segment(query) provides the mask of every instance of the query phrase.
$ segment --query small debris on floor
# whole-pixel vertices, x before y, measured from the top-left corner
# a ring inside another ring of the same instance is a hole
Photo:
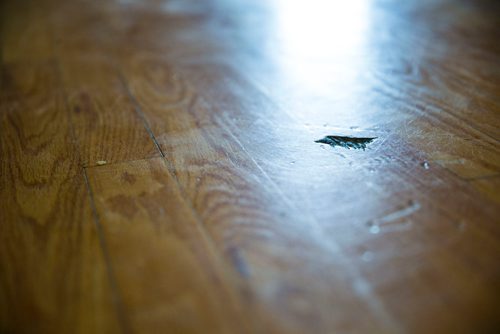
[[[99,166],[105,165],[108,163],[106,162],[108,161],[100,160],[95,163]]]
[[[322,143],[327,144],[333,147],[338,146],[349,149],[361,149],[365,150],[367,145],[378,137],[362,137],[340,136],[335,136],[331,135],[315,141],[317,143]]]

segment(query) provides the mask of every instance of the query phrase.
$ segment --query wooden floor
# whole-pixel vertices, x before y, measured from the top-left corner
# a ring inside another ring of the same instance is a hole
[[[224,0],[112,0],[108,1],[14,0],[1,3],[0,175],[0,333],[500,333],[500,3],[486,0],[354,0],[350,1]],[[362,150],[314,142],[328,135],[376,138]]]

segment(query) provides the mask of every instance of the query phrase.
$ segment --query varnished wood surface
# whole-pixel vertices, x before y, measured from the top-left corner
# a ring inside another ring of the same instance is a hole
[[[500,6],[493,1],[441,0],[410,1],[358,0],[348,2],[216,0],[204,1],[157,0],[141,1],[20,0],[1,3],[0,153],[0,333],[495,333],[500,331],[500,145]],[[363,150],[350,150],[314,142],[328,135],[378,137]]]

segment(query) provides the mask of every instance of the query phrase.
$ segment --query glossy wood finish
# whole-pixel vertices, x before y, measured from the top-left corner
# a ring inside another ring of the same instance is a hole
[[[0,332],[87,333],[491,333],[500,330],[500,192],[499,101],[500,87],[499,6],[494,2],[465,0],[309,2],[229,0],[198,1],[162,0],[138,1],[20,1],[2,3],[0,122]],[[314,142],[330,134],[377,138],[364,150],[349,150]]]

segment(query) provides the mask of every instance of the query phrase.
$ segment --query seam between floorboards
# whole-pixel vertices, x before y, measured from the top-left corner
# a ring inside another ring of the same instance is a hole
[[[111,289],[111,293],[118,322],[123,333],[131,333],[129,322],[124,309],[120,291],[116,282],[116,278],[111,263],[109,253],[98,215],[92,190],[87,176],[86,167],[80,166],[82,172],[87,193],[89,197],[91,210],[93,215],[93,221],[98,236],[100,249],[104,259],[107,276]],[[79,147],[74,128],[71,116],[68,116],[68,120],[72,141],[73,151],[77,153],[78,157],[78,161],[80,161]],[[68,114],[71,114],[67,101],[66,93],[63,87],[61,85],[61,89],[64,99],[64,103]],[[61,84],[60,79],[58,77],[59,84]]]
[[[90,200],[90,204],[92,212],[94,225],[96,229],[105,264],[107,275],[112,292],[112,297],[122,331],[125,333],[131,333],[131,327],[124,308],[120,290],[118,286],[115,274],[111,264],[108,247],[106,242],[99,215],[96,208],[94,195],[87,174],[86,168],[82,168],[83,175],[88,195]]]
[[[125,78],[119,68],[115,64],[115,69],[121,83],[124,88],[127,95],[133,104],[134,106],[134,110],[140,118],[142,122],[144,127],[148,133],[155,146],[162,157],[165,157],[165,155],[155,136],[147,119],[134,96],[133,96],[125,79]]]
[[[357,270],[353,272],[353,269],[348,264],[344,264],[345,268],[350,268],[350,274],[356,281],[358,286],[363,290],[362,293],[356,292],[362,300],[366,301],[367,303],[377,316],[382,321],[394,331],[399,331],[397,323],[377,298],[373,294],[368,283]],[[257,167],[262,174],[280,194],[289,207],[296,209],[295,205],[288,199],[281,190],[269,176],[248,152],[241,143],[228,128],[215,117],[214,119],[215,123],[225,129],[235,140],[237,144],[254,165]],[[181,191],[183,197],[187,202],[196,216],[198,221],[203,227],[203,231],[206,231],[203,222],[201,218],[192,205],[191,201],[186,196],[182,186],[180,184],[179,180],[173,175]],[[316,232],[315,233],[321,235],[321,227],[315,218],[308,215],[307,219]],[[336,243],[328,242],[325,246],[335,253],[339,253],[340,248]],[[211,245],[215,248],[216,254],[220,254],[217,250],[214,244],[213,239],[209,237],[212,242]],[[164,155],[166,166],[169,167],[169,163]],[[140,108],[138,105],[136,100],[134,98],[134,103],[136,104],[136,108]],[[124,83],[127,91],[129,91],[128,86]],[[194,118],[195,116],[191,112],[190,113]]]
[[[82,172],[87,193],[89,197],[91,210],[93,215],[93,220],[99,240],[99,247],[104,259],[108,281],[110,285],[114,308],[121,331],[126,334],[131,333],[130,324],[126,315],[120,293],[112,267],[110,258],[97,211],[94,198],[85,167],[81,166]],[[53,66],[56,78],[56,82],[62,96],[64,105],[67,115],[67,120],[70,132],[72,150],[77,156],[78,165],[81,161],[80,146],[76,134],[73,120],[69,106],[67,94],[63,84],[60,66],[55,48],[52,21],[50,21],[49,29],[50,39],[52,43],[54,56]]]
[[[238,300],[237,295],[239,295],[238,288],[238,284],[234,284],[235,293],[232,292],[221,279],[226,278],[231,282],[237,282],[237,273],[232,270],[228,269],[224,259],[223,253],[219,251],[216,246],[215,242],[206,228],[202,218],[194,207],[190,198],[189,198],[179,180],[173,171],[173,167],[161,148],[152,130],[150,125],[137,100],[132,94],[128,85],[120,69],[117,67],[116,69],[127,94],[134,105],[136,111],[144,123],[144,126],[148,132],[161,155],[161,158],[167,169],[168,174],[174,179],[178,190],[183,200],[192,212],[196,222],[196,228],[202,237],[203,241],[211,253],[213,258],[217,261],[216,265],[219,269],[213,268],[223,276],[218,279],[222,288],[226,293],[229,299],[233,304],[233,308],[239,318],[245,318],[241,315],[244,310],[244,308]],[[252,326],[250,326],[248,321],[245,321],[245,332],[252,331]]]

